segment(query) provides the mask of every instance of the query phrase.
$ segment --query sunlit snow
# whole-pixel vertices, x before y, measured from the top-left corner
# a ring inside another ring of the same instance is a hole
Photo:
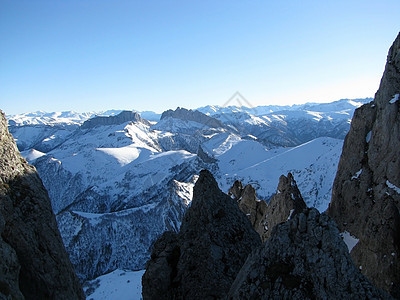
[[[41,152],[34,149],[30,149],[32,150],[29,150],[21,152],[21,155],[29,162],[31,162],[38,158],[42,157],[43,156],[47,154],[42,152]]]
[[[119,148],[96,148],[96,150],[101,151],[115,158],[121,166],[127,165],[139,157],[140,151],[141,150],[137,148],[133,145],[128,146]]]

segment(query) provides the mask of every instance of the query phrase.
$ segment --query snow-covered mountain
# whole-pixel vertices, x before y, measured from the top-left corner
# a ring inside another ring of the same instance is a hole
[[[210,107],[195,111],[180,109],[165,112],[157,123],[151,122],[133,112],[111,112],[102,117],[86,114],[86,119],[74,116],[75,123],[69,121],[49,122],[49,113],[41,117],[35,114],[35,123],[24,123],[22,117],[14,116],[8,124],[25,158],[35,165],[49,193],[63,239],[80,280],[88,280],[117,269],[139,270],[143,268],[149,256],[152,243],[164,230],[178,230],[183,214],[190,204],[192,190],[200,169],[207,168],[214,174],[222,190],[226,192],[236,179],[254,186],[259,199],[268,201],[275,192],[280,174],[292,173],[307,204],[324,211],[327,207],[344,137],[354,110],[359,104],[368,100],[343,100],[329,104],[311,104],[287,107],[259,107],[259,113],[252,113],[255,109]]]
[[[226,107],[212,106],[208,106],[197,109],[209,116],[216,118],[226,125],[229,125],[235,128],[243,135],[247,134],[255,137],[262,143],[270,148],[284,146],[296,146],[319,137],[330,137],[343,139],[348,131],[354,110],[364,104],[372,101],[372,98],[356,99],[352,100],[346,99],[339,100],[331,103],[309,103],[301,105],[283,106],[259,106],[254,108],[230,106]]]

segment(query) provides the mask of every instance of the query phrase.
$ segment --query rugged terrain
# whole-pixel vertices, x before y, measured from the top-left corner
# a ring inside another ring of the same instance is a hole
[[[341,231],[346,231],[359,240],[351,252],[352,258],[361,271],[379,287],[390,292],[398,297],[400,293],[400,196],[400,157],[399,153],[400,143],[400,33],[389,50],[385,70],[379,88],[375,96],[374,101],[357,109],[354,115],[350,131],[345,140],[337,174],[333,186],[332,202],[329,207],[329,215],[335,219]]]
[[[231,195],[237,202],[239,207],[248,217],[254,229],[260,236],[263,243],[270,237],[272,230],[277,224],[282,223],[288,220],[298,213],[302,212],[307,207],[302,197],[292,174],[290,172],[287,176],[281,175],[276,193],[272,197],[268,204],[264,201],[258,200],[254,189],[250,184],[243,187],[241,182],[237,180],[229,190],[228,195]]]
[[[240,125],[254,126],[252,133],[256,134],[260,125],[250,120],[264,119],[262,132],[280,125],[281,133],[289,131],[288,122],[319,124],[329,121],[333,129],[338,123],[348,127],[353,110],[367,100],[341,100],[328,105],[312,104],[295,107],[263,107],[254,115],[246,108],[230,108],[213,107],[214,113],[188,110],[181,108],[164,112],[156,123],[157,115],[148,112],[141,115],[130,111],[107,111],[96,117],[93,113],[79,114],[71,112],[47,114],[40,112],[11,117],[9,126],[24,156],[36,166],[45,186],[48,190],[63,240],[79,278],[84,281],[118,269],[142,270],[150,254],[150,247],[156,238],[166,230],[178,231],[184,214],[192,199],[192,190],[200,169],[207,168],[213,173],[220,187],[226,192],[235,180],[252,185],[261,203],[268,202],[275,193],[280,174],[292,173],[307,204],[323,211],[327,208],[330,198],[331,188],[342,145],[342,140],[324,137],[325,131],[314,132],[316,138],[294,147],[279,147],[277,142],[270,149],[265,141],[250,134],[249,128],[245,130]],[[226,113],[226,109],[237,115],[237,123],[223,118],[217,119],[215,113]],[[151,117],[153,121],[147,121],[142,115]]]
[[[270,237],[263,246],[251,253],[236,278],[229,292],[228,299],[391,299],[388,295],[374,287],[359,271],[353,264],[345,244],[340,237],[337,227],[334,221],[324,214],[320,214],[316,209],[309,209],[297,214],[288,221],[278,225],[273,229]]]
[[[353,263],[346,245],[342,238],[334,221],[325,214],[321,214],[315,209],[306,209],[291,175],[280,177],[279,192],[270,213],[265,211],[262,218],[267,224],[271,224],[271,231],[264,244],[260,244],[260,236],[251,225],[253,209],[243,205],[242,200],[254,208],[254,192],[248,184],[243,190],[239,182],[235,182],[230,194],[241,195],[240,199],[233,199],[222,193],[210,172],[203,169],[195,186],[192,204],[186,213],[179,232],[166,232],[156,241],[142,281],[143,289],[143,299],[308,299],[392,299],[389,295],[373,286]],[[292,205],[294,211],[288,212],[287,205]],[[285,218],[284,222],[279,222],[279,218]]]
[[[220,299],[225,296],[242,265],[251,251],[261,245],[261,240],[246,217],[240,210],[236,202],[220,190],[217,183],[209,171],[202,170],[194,188],[192,204],[185,214],[179,233],[169,232],[164,233],[156,242],[142,280],[143,284],[143,299]]]

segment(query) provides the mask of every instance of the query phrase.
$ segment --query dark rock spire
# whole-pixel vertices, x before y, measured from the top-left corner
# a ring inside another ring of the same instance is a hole
[[[250,252],[261,244],[259,237],[244,214],[240,211],[235,201],[221,191],[212,175],[209,171],[202,170],[194,188],[193,202],[184,217],[179,234],[166,232],[155,243],[152,255],[142,280],[144,299],[219,299],[225,297],[236,275]]]

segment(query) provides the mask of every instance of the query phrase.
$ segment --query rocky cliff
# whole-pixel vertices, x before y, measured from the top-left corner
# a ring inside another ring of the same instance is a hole
[[[290,221],[277,225],[273,230],[271,236],[263,246],[251,253],[238,274],[229,292],[228,299],[386,299],[390,297],[376,288],[357,270],[351,259],[345,244],[341,239],[336,225],[327,215],[321,214],[315,209],[308,209],[296,215]]]
[[[210,117],[199,111],[195,110],[196,111],[186,109],[178,107],[175,111],[173,110],[168,110],[162,113],[161,118],[161,120],[168,118],[172,118],[179,119],[186,121],[193,121],[204,125],[213,128],[217,128],[224,127],[223,123],[220,121],[214,118]]]
[[[142,280],[144,299],[219,299],[225,296],[238,272],[250,252],[261,244],[259,237],[244,214],[240,211],[235,201],[221,191],[212,175],[209,171],[202,170],[195,186],[192,203],[185,215],[179,233],[165,232],[156,242]]]
[[[395,295],[400,296],[400,216],[399,212],[400,206],[400,100],[400,33],[389,51],[384,74],[377,92],[374,101],[361,107],[355,111],[350,130],[345,140],[337,174],[334,182],[331,202],[329,208],[329,215],[335,219],[341,232],[346,231],[360,240],[351,252],[352,258],[361,271],[379,287],[388,291]]]
[[[287,177],[283,175],[280,176],[277,191],[275,195],[274,194],[270,201],[266,212],[266,216],[267,214],[265,228],[266,226],[266,231],[263,236],[264,241],[269,238],[274,227],[275,226],[280,223],[285,222],[298,213],[303,211],[306,207],[305,203],[294,179],[292,174],[288,173]]]
[[[238,203],[239,207],[248,217],[255,230],[260,236],[263,242],[267,240],[270,237],[273,227],[278,224],[286,221],[307,207],[302,197],[292,174],[289,172],[287,177],[283,175],[279,178],[277,193],[273,195],[268,206],[265,201],[261,201],[257,199],[255,190],[251,185],[247,185],[243,188],[241,181],[235,181],[234,185],[229,190],[228,195],[231,195]]]
[[[82,124],[80,128],[83,129],[87,129],[92,128],[97,126],[108,125],[118,125],[126,122],[133,121],[145,123],[148,122],[141,118],[141,117],[139,113],[131,111],[122,111],[122,112],[115,116],[98,116],[91,119],[89,119]]]
[[[0,298],[10,299],[84,299],[83,293],[78,280],[73,270],[59,233],[48,195],[34,167],[28,165],[19,153],[12,137],[8,131],[7,124],[4,114],[0,111],[0,251],[1,255],[0,266]]]

